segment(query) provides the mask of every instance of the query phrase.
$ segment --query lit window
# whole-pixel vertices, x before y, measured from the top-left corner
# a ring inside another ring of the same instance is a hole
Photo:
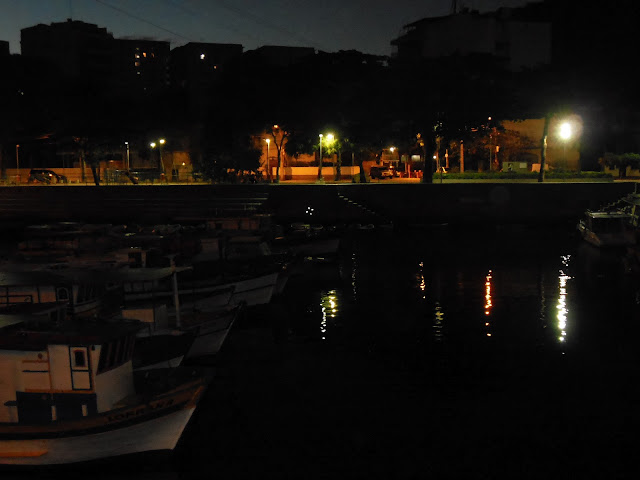
[[[205,59],[205,55],[203,52],[200,56],[200,59],[203,60]]]
[[[141,58],[140,57],[140,54],[136,54],[135,57],[137,59]]]
[[[140,62],[138,61],[136,61],[135,64],[136,67],[139,67],[140,66]]]
[[[142,52],[144,53],[142,54],[145,59],[147,56],[146,52]]]

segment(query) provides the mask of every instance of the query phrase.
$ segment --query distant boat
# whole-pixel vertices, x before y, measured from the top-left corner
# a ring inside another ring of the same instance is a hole
[[[187,362],[199,361],[206,357],[216,355],[222,347],[232,327],[244,310],[244,305],[239,305],[207,312],[201,311],[186,311],[181,313],[181,326],[160,330],[156,330],[149,334],[139,334],[136,340],[136,355],[134,359],[134,369],[138,370],[158,368],[175,367]],[[175,317],[168,322],[175,326]]]
[[[34,304],[54,302],[66,302],[68,313],[73,317],[90,317],[100,314],[105,314],[105,299],[114,294],[108,282],[96,275],[94,271],[82,269],[67,269],[53,270],[39,266],[34,266],[18,264],[4,264],[0,273],[0,305],[8,305],[30,303]]]
[[[587,210],[583,218],[578,223],[577,228],[584,240],[593,245],[599,247],[622,247],[632,245],[636,243],[635,231],[631,227],[630,220],[631,216],[627,212],[619,210],[611,210],[595,211]]]
[[[169,369],[134,372],[132,365],[136,334],[140,327],[138,322],[60,321],[54,322],[41,316],[13,314],[0,315],[0,362],[3,366],[0,377],[0,465],[51,465],[81,462],[141,452],[174,449],[211,378],[210,373],[195,369]]]

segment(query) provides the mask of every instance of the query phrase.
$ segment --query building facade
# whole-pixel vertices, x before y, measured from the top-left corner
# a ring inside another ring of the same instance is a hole
[[[502,8],[495,12],[481,14],[475,11],[466,11],[446,16],[422,19],[405,26],[403,34],[391,42],[393,49],[392,57],[404,61],[414,61],[422,59],[433,59],[455,55],[487,54],[503,60],[505,67],[513,71],[545,65],[551,63],[552,45],[551,22],[545,20],[538,15],[528,15],[519,9]]]

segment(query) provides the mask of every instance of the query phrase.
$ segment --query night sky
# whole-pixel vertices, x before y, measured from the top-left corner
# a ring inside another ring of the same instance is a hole
[[[200,42],[240,43],[246,51],[265,45],[311,46],[328,52],[353,49],[366,53],[387,55],[391,53],[390,41],[399,35],[404,25],[425,17],[447,15],[451,9],[451,0],[34,0],[0,0],[0,40],[9,41],[11,53],[20,53],[20,30],[40,23],[48,24],[72,18],[105,27],[117,38],[147,38],[170,41],[172,49],[190,41]],[[458,0],[458,4],[483,11],[491,10],[501,6],[521,6],[528,0]]]

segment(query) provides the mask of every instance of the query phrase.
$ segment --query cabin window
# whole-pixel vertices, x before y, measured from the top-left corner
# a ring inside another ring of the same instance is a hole
[[[86,359],[84,350],[74,350],[73,353],[74,363],[74,367],[86,367]]]
[[[59,301],[62,301],[69,300],[69,293],[68,289],[63,287],[59,287],[57,290],[57,296]]]
[[[100,373],[123,364],[131,358],[133,354],[134,342],[134,338],[128,336],[118,340],[114,340],[102,346],[99,362],[98,371]]]
[[[113,346],[112,342],[108,342],[102,346],[99,360],[98,371],[101,372],[108,370],[110,367],[109,360]]]

